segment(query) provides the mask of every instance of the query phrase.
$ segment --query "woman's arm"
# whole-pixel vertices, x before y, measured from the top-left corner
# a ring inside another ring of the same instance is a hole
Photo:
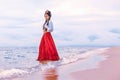
[[[45,28],[47,28],[47,32],[52,32],[53,30],[53,25],[52,21],[49,21],[49,25],[47,25],[46,23]]]

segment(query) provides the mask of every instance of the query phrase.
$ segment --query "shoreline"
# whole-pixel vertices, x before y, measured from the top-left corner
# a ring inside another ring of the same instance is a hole
[[[65,65],[60,66],[56,68],[47,70],[46,72],[39,71],[24,77],[12,79],[13,80],[120,80],[119,76],[120,74],[119,67],[120,69],[120,62],[119,64],[120,58],[120,47],[111,47],[111,48],[106,51],[107,52],[99,53],[98,51],[98,54],[91,56],[89,56],[89,57],[85,59],[81,59],[75,62]]]

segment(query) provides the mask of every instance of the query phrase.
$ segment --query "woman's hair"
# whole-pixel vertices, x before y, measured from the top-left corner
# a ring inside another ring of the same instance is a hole
[[[44,15],[46,15],[46,14],[50,17],[49,19],[50,21],[51,15],[51,11],[47,10],[46,10]],[[45,20],[45,24],[47,21],[47,26],[49,23],[49,21]]]
[[[51,11],[47,10],[46,9],[45,14],[47,14],[51,19]]]
[[[51,11],[47,10],[46,10],[44,15],[48,14],[47,15],[49,16],[49,20],[51,19]],[[43,30],[44,28],[44,26],[47,22],[47,25],[49,25],[49,21],[47,21],[46,19],[43,25]]]

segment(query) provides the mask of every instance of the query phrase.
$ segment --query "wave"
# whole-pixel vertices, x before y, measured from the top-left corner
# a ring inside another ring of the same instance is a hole
[[[12,69],[8,70],[4,70],[0,72],[0,80],[6,80],[11,78],[18,77],[28,74],[29,72],[19,69]]]
[[[87,51],[81,54],[73,53],[75,54],[71,54],[68,56],[64,56],[61,60],[61,64],[60,62],[61,66],[63,64],[67,64],[80,60],[78,59],[83,59],[93,55],[105,52],[110,48],[101,48],[99,49],[98,49]]]
[[[103,48],[89,49],[81,49],[81,51],[78,47],[78,49],[70,49],[69,47],[69,51],[66,51],[62,49],[63,50],[59,50],[64,52],[61,52],[62,57],[61,58],[59,61],[52,62],[51,64],[55,66],[54,67],[60,66],[72,63],[77,61],[81,59],[85,59],[91,56],[102,53],[108,50],[110,48]],[[0,72],[0,80],[7,80],[12,78],[19,77],[26,75],[28,75],[34,72],[36,72],[42,70],[43,67],[46,67],[44,66],[43,65],[38,63],[39,64],[36,64],[33,66],[28,67],[24,66],[26,67],[17,68],[5,69],[1,69]],[[51,66],[49,65],[47,65],[47,68]]]

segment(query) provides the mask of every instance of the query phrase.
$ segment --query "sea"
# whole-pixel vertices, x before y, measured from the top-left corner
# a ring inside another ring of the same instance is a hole
[[[25,75],[29,75],[33,73],[41,70],[41,66],[39,62],[37,61],[38,51],[38,47],[0,47],[0,80],[7,80],[13,78],[25,76]],[[57,48],[60,58],[60,60],[55,62],[57,63],[57,67],[64,65],[69,65],[69,64],[77,61],[81,59],[86,58],[91,55],[98,53],[101,53],[105,51],[105,50],[111,48],[109,47],[77,47],[79,46],[75,47],[71,46],[73,47],[64,46],[66,47],[59,47]]]

